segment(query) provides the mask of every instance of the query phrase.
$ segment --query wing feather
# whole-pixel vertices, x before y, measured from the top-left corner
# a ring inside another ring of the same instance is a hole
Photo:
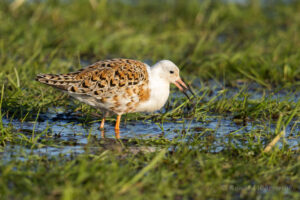
[[[65,91],[69,93],[80,94],[84,95],[84,94],[93,96],[97,98],[101,98],[112,94],[117,91],[124,90],[135,87],[141,84],[147,84],[149,80],[146,64],[139,61],[128,59],[120,59],[115,59],[100,61],[88,66],[73,73],[63,74],[43,74],[37,75],[36,80],[40,82]]]

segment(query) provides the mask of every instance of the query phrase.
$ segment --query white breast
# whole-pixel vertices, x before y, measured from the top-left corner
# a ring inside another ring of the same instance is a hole
[[[170,83],[162,78],[156,74],[151,73],[150,67],[149,69],[148,67],[149,79],[150,97],[148,101],[143,102],[137,107],[135,111],[138,112],[153,112],[162,108],[168,99],[170,87]]]

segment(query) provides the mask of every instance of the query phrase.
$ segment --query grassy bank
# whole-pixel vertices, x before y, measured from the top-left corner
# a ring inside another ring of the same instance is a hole
[[[205,199],[209,198],[222,199],[247,199],[260,198],[266,199],[299,198],[299,158],[294,153],[277,151],[267,155],[253,155],[248,149],[236,151],[223,152],[218,154],[208,154],[196,148],[192,150],[185,145],[177,146],[178,150],[166,154],[162,151],[155,153],[140,153],[136,155],[130,154],[125,148],[122,152],[114,151],[104,151],[95,155],[82,155],[72,159],[57,157],[50,159],[46,159],[42,157],[32,157],[25,161],[13,161],[1,167],[0,191],[2,199],[84,199],[187,199]]]

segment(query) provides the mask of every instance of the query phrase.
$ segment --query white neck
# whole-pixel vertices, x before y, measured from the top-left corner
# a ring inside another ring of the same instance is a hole
[[[163,107],[167,100],[169,95],[170,87],[170,83],[166,80],[161,77],[161,68],[154,66],[150,68],[148,68],[149,78],[149,87],[151,88],[150,95],[150,99],[145,102],[140,104],[137,109],[136,111],[139,112],[153,112]]]

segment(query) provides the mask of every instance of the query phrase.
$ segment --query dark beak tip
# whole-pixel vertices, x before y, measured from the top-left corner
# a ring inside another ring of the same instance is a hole
[[[190,89],[189,90],[193,96],[196,96],[194,92]]]
[[[190,100],[191,100],[186,91],[187,90],[183,90],[182,93]]]

